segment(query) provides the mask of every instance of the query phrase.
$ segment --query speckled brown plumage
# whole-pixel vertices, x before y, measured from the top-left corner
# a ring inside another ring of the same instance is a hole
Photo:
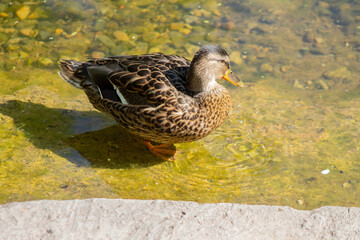
[[[223,123],[229,113],[231,105],[230,98],[228,91],[214,80],[229,73],[229,61],[227,53],[223,49],[212,46],[207,46],[200,49],[192,62],[182,57],[171,55],[165,55],[160,53],[134,56],[119,56],[97,59],[92,59],[84,63],[72,60],[60,60],[60,76],[73,85],[84,90],[93,106],[99,110],[110,115],[122,126],[132,133],[158,143],[177,143],[197,140],[206,136]],[[216,71],[222,71],[218,75]]]

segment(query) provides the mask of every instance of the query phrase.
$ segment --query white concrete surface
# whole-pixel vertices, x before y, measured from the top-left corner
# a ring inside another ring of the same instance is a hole
[[[72,200],[62,201],[48,200],[12,203],[0,205],[0,239],[22,240],[45,239],[74,239],[78,240],[87,239],[157,239],[192,239],[201,240],[222,239],[349,239],[360,240],[360,208],[332,207],[324,207],[310,211],[299,211],[289,207],[245,205],[225,203],[217,204],[200,204],[193,202],[184,202],[157,200],[91,199],[85,200]]]

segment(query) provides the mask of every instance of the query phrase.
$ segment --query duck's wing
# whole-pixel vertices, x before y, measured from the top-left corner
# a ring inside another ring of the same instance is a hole
[[[190,61],[182,57],[171,55],[157,54],[152,54],[136,56],[119,56],[107,58],[108,59],[94,60],[97,66],[101,66],[103,60],[108,63],[104,65],[108,65],[109,61],[116,61],[119,67],[115,70],[108,73],[107,78],[117,92],[125,92],[136,94],[152,104],[160,104],[171,98],[176,98],[179,92],[186,93],[186,74],[190,64]]]

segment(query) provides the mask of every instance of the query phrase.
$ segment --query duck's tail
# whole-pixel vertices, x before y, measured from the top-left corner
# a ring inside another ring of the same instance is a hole
[[[88,74],[86,70],[84,72],[84,63],[79,61],[73,60],[67,60],[61,59],[59,63],[60,69],[58,73],[60,77],[73,86],[80,89],[84,89],[82,82],[83,83],[88,78]]]

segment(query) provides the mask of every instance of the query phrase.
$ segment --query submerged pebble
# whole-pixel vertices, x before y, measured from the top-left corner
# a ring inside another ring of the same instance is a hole
[[[300,82],[298,79],[295,79],[293,86],[296,88],[300,89],[304,89],[304,87]]]
[[[242,64],[243,61],[241,57],[241,53],[239,51],[235,51],[231,53],[230,56],[231,61],[238,65]]]
[[[328,90],[329,90],[329,86],[328,85],[324,80],[320,79],[319,81],[318,79],[318,83],[319,89]]]
[[[129,41],[130,39],[127,33],[126,33],[122,31],[115,31],[113,34],[118,41]]]
[[[312,47],[314,48],[310,48],[309,51],[311,54],[316,55],[324,55],[328,54],[327,50],[325,49],[320,48],[316,47]]]
[[[111,49],[112,48],[116,46],[113,40],[112,39],[105,35],[99,35],[98,37],[97,35],[97,40],[99,40],[102,44]]]
[[[306,32],[303,37],[303,41],[306,42],[310,43],[314,42],[315,37],[314,36],[313,32]]]
[[[280,69],[281,72],[286,73],[288,71],[289,67],[290,66],[281,66]]]
[[[38,35],[36,34],[40,33],[36,30],[30,29],[31,28],[27,28],[25,29],[21,29],[20,32],[22,34],[25,36],[30,37],[34,37]]]
[[[64,33],[64,30],[60,28],[57,28],[55,31],[55,36],[58,36]]]
[[[42,30],[40,32],[39,30],[38,38],[43,41],[50,40],[51,34],[52,33]]]
[[[351,73],[347,68],[348,67],[341,67],[334,70],[332,70],[326,71],[323,75],[326,79],[337,80],[337,81],[345,79],[351,79],[352,74]]]
[[[20,18],[19,19],[23,20],[27,18],[29,15],[31,11],[30,7],[26,6],[23,6],[23,7],[16,11],[16,15]]]
[[[260,68],[261,71],[267,73],[271,73],[273,70],[272,66],[266,63],[265,63],[261,65]]]
[[[2,12],[0,12],[0,17],[4,18],[8,18],[10,16],[6,13]]]
[[[103,52],[95,51],[93,53],[92,51],[91,57],[94,58],[101,58],[105,57],[105,54]]]
[[[53,65],[54,63],[50,58],[44,57],[40,57],[38,61],[41,66],[43,66],[47,67]]]
[[[228,30],[233,30],[235,27],[235,23],[232,21],[230,21],[225,23],[221,26],[225,29]]]

